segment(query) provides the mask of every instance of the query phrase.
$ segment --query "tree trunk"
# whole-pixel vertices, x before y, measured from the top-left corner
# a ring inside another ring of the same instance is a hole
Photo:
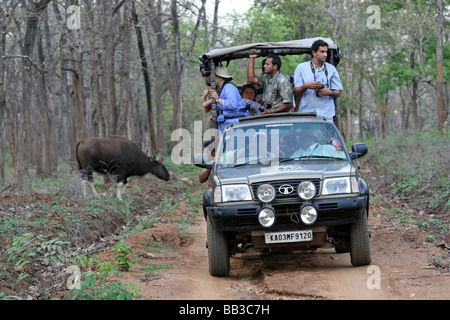
[[[31,112],[36,112],[36,116],[32,119],[38,119],[38,126],[35,126],[37,133],[32,147],[36,147],[36,158],[32,159],[36,166],[37,175],[44,177],[50,176],[57,168],[55,151],[52,146],[51,139],[52,116],[49,103],[47,89],[47,72],[42,71],[34,84],[35,90],[36,108]],[[45,60],[43,50],[43,37],[40,25],[37,27],[36,48],[36,59],[39,66],[44,65]],[[45,11],[43,15],[45,20]]]
[[[422,129],[421,123],[418,110],[418,83],[417,79],[414,78],[412,85],[411,104],[412,113],[414,128],[414,130],[419,131],[423,130]]]
[[[377,107],[379,123],[379,133],[382,139],[388,138],[387,137],[389,132],[387,116],[386,107],[387,109],[387,95],[385,98],[385,102],[383,103],[382,99],[377,99],[376,105]]]
[[[107,129],[106,130],[107,124],[106,120],[104,116],[104,105],[102,102],[100,84],[99,66],[102,63],[98,63],[97,55],[96,50],[96,34],[95,29],[91,27],[96,23],[95,17],[97,16],[94,12],[95,8],[93,7],[99,5],[94,3],[90,0],[85,0],[85,4],[87,9],[88,16],[92,24],[88,26],[88,28],[90,35],[88,38],[89,48],[89,52],[91,64],[92,79],[91,81],[93,90],[93,94],[95,114],[95,121],[98,127],[98,137],[105,137]]]
[[[109,120],[110,120],[109,125],[108,135],[116,134],[118,114],[117,109],[115,89],[115,64],[114,60],[115,56],[114,47],[114,41],[113,8],[111,1],[103,1],[103,12],[104,44],[105,53],[104,56],[104,64],[105,82],[104,87],[106,98],[105,105],[109,108],[106,112],[110,115]]]
[[[172,97],[173,101],[173,130],[177,129],[182,128],[183,111],[182,90],[182,80],[181,59],[180,36],[179,20],[177,6],[177,0],[171,0],[171,14],[174,37],[174,43],[173,41],[174,49],[173,58],[171,62],[172,66],[171,75],[169,81],[168,81],[171,88]]]
[[[154,127],[153,115],[151,83],[150,81],[149,70],[145,52],[141,28],[139,25],[139,21],[136,10],[134,0],[132,6],[132,17],[136,32],[139,51],[140,56],[146,94],[147,106],[147,114],[149,126],[150,137],[150,144],[152,151],[157,151],[156,136]]]
[[[5,67],[4,69],[5,64],[4,59],[1,58],[5,55],[6,43],[6,24],[3,20],[0,29],[0,185],[4,184],[5,178],[5,169],[3,135],[4,120],[6,111],[5,81]]]
[[[422,131],[421,125],[418,108],[418,80],[416,76],[414,76],[412,82],[412,83],[411,106],[413,119],[414,129],[414,130],[418,131]],[[413,71],[415,68],[415,49],[413,49],[410,54],[410,66]]]
[[[160,0],[156,3],[153,1],[149,1],[148,5],[150,10],[151,18],[151,22],[153,33],[156,39],[156,48],[154,51],[150,38],[149,40],[152,57],[161,63],[153,63],[153,75],[155,79],[159,79],[159,81],[155,81],[154,86],[154,94],[153,96],[156,107],[156,129],[155,135],[157,142],[158,151],[162,152],[165,156],[167,153],[167,146],[164,137],[164,120],[162,106],[162,89],[163,69],[164,67],[166,70],[166,77],[170,77],[171,73],[167,56],[167,44],[164,33],[162,19],[163,15],[162,8],[162,1]]]
[[[202,5],[199,11],[196,24],[192,32],[189,47],[184,60],[181,57],[181,52],[179,20],[176,0],[171,0],[171,16],[173,29],[174,45],[171,61],[168,64],[168,81],[174,105],[173,112],[173,130],[182,128],[183,124],[183,110],[182,89],[183,79],[187,63],[188,63],[191,57],[197,37],[198,29],[200,25],[201,18],[205,9],[206,0],[202,0]]]
[[[32,159],[36,144],[32,144],[30,140],[34,135],[30,121],[35,119],[31,111],[42,109],[38,104],[36,90],[39,90],[36,85],[44,75],[43,74],[37,75],[38,80],[34,79],[35,72],[42,73],[36,61],[40,61],[37,51],[37,39],[39,32],[39,21],[42,14],[51,0],[40,0],[42,1],[32,3],[33,6],[31,10],[27,11],[26,22],[26,29],[23,47],[23,70],[22,74],[23,86],[22,106],[19,107],[17,117],[17,136],[16,140],[17,146],[17,155],[14,176],[15,182],[19,188],[22,186],[22,178],[27,170],[28,164]],[[37,138],[36,142],[39,143],[39,138]]]
[[[438,129],[442,134],[446,118],[444,87],[443,64],[443,49],[442,45],[443,23],[443,15],[442,0],[437,0],[437,8],[438,26],[436,34],[436,49],[437,71],[437,91],[438,113]]]
[[[132,126],[132,96],[130,78],[131,44],[131,29],[130,25],[131,21],[131,14],[130,1],[126,1],[123,6],[124,10],[123,15],[122,34],[123,34],[121,66],[120,67],[120,104],[117,130],[117,134],[131,139],[132,136],[130,130]]]
[[[359,82],[358,80],[358,115],[359,133],[359,137],[362,141],[364,139],[364,135],[363,116],[363,99],[362,80],[362,76]]]
[[[70,44],[69,44],[72,57],[73,67],[72,77],[74,105],[75,109],[73,113],[75,124],[74,122],[75,135],[73,138],[71,145],[73,145],[78,141],[86,137],[86,121],[85,104],[84,91],[83,70],[81,58],[81,51],[80,42],[78,38],[78,34],[77,30],[69,31]]]
[[[409,126],[410,104],[405,102],[405,97],[404,99],[405,94],[403,92],[404,87],[402,86],[400,86],[400,88],[399,93],[402,104],[401,117],[401,126],[402,132],[407,132],[409,127]]]
[[[164,138],[164,118],[162,105],[163,105],[162,97],[163,93],[162,85],[163,83],[163,76],[164,78],[162,67],[160,63],[152,63],[152,79],[159,79],[159,81],[153,81],[153,96],[156,112],[156,137],[157,151],[164,155],[167,155],[167,145]],[[150,38],[149,41],[150,53],[155,61],[162,61],[162,48],[158,45],[154,46]]]

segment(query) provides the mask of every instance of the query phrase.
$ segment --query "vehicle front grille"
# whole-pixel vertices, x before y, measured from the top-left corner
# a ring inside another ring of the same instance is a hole
[[[326,203],[324,204],[319,204],[319,210],[325,210],[338,209],[339,207],[338,203]]]
[[[260,186],[264,184],[271,184],[275,188],[276,192],[276,199],[294,198],[298,198],[297,189],[299,184],[304,181],[310,181],[315,184],[316,190],[316,196],[319,195],[320,189],[320,179],[304,179],[302,180],[293,180],[275,181],[256,183],[252,183],[252,189],[255,199],[257,199],[257,191]],[[293,191],[288,194],[284,194],[279,191],[281,186],[291,186]]]
[[[258,212],[258,208],[246,208],[242,209],[237,209],[237,213],[238,215],[251,214],[257,214]]]

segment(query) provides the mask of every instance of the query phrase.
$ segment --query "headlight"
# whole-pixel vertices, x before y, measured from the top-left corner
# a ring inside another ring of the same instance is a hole
[[[323,186],[322,195],[340,194],[351,193],[359,193],[359,187],[357,179],[354,177],[342,177],[340,178],[336,178],[324,179]]]
[[[225,185],[219,186],[215,188],[214,197],[214,202],[221,202],[242,201],[248,201],[252,200],[251,194],[249,189],[247,185],[243,184],[244,185]]]
[[[257,196],[260,201],[266,203],[273,201],[276,195],[276,192],[273,186],[269,184],[262,184],[257,190]]]
[[[259,212],[258,216],[258,220],[262,227],[268,228],[272,226],[275,222],[276,218],[275,213],[272,208],[267,207],[265,207]]]
[[[304,200],[310,200],[315,196],[316,192],[316,189],[315,184],[309,181],[305,181],[301,183],[300,183],[298,187],[298,195]]]
[[[318,214],[317,210],[314,206],[310,205],[304,205],[301,209],[300,215],[301,217],[302,222],[307,225],[311,225],[312,224],[316,221]]]

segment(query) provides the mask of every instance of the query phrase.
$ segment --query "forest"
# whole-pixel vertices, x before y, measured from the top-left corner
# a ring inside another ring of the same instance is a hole
[[[207,127],[209,115],[204,113],[201,104],[205,84],[199,71],[199,56],[210,48],[268,41],[274,42],[317,37],[331,38],[340,48],[341,60],[338,68],[344,87],[338,110],[340,129],[347,140],[382,139],[394,135],[428,131],[446,135],[448,131],[448,102],[450,98],[450,2],[446,0],[371,1],[359,0],[248,0],[251,9],[244,11],[229,7],[231,2],[222,0],[0,0],[0,155],[0,186],[7,185],[20,189],[22,179],[32,169],[41,177],[50,177],[62,161],[75,168],[75,143],[84,137],[118,135],[131,139],[149,154],[153,151],[169,157],[172,146],[171,133],[177,128],[193,129],[194,121],[202,121]],[[238,86],[246,83],[246,59],[230,64],[229,70]],[[292,75],[296,66],[307,57],[283,57],[283,73]],[[8,178],[5,168],[12,168],[13,174]]]

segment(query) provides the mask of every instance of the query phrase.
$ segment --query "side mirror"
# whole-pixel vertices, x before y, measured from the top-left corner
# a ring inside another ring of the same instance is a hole
[[[364,156],[368,153],[368,149],[366,144],[364,143],[357,143],[352,146],[352,151],[350,154],[350,158],[353,160]]]
[[[208,169],[212,169],[214,164],[214,162],[212,161],[210,161],[209,156],[206,154],[200,154],[194,156],[194,165],[201,168]]]

